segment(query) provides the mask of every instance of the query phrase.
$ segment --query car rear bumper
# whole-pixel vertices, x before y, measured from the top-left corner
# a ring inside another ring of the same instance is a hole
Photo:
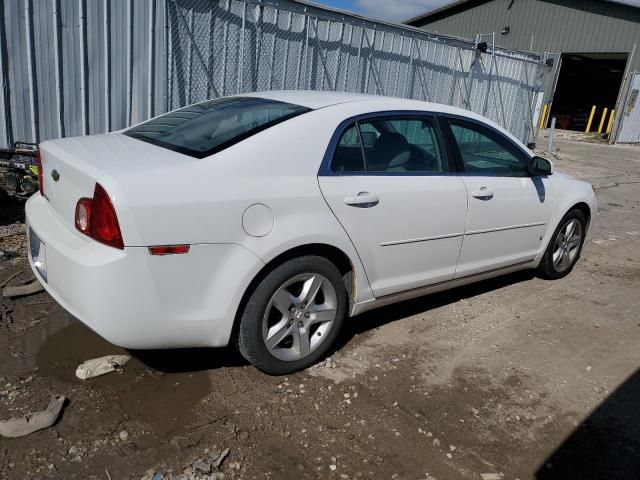
[[[125,247],[124,251],[100,244],[71,229],[61,222],[44,197],[35,193],[28,201],[26,207],[27,228],[30,242],[34,243],[38,237],[43,245],[39,249],[29,249],[29,261],[35,275],[52,297],[70,313],[107,340],[121,347],[138,349],[213,346],[226,346],[229,340],[236,311],[246,286],[264,264],[256,256],[244,247],[234,244],[194,244],[186,255],[151,256],[146,247]]]

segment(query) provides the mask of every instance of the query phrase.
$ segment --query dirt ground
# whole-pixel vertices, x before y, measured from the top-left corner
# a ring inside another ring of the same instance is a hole
[[[639,478],[640,455],[640,148],[560,141],[556,168],[593,182],[601,207],[579,265],[567,279],[546,282],[527,273],[504,277],[371,312],[348,322],[333,357],[319,367],[287,377],[269,377],[247,365],[232,349],[137,352],[123,371],[83,382],[74,377],[76,366],[86,359],[122,351],[91,333],[43,293],[0,303],[0,420],[45,408],[52,395],[63,394],[70,399],[56,425],[23,438],[0,438],[0,477],[4,479],[40,478],[125,479],[190,477],[195,463],[229,447],[230,454],[209,478],[244,479],[503,479]],[[16,273],[10,284],[24,283],[31,277],[24,255],[21,204],[0,203],[0,285]]]

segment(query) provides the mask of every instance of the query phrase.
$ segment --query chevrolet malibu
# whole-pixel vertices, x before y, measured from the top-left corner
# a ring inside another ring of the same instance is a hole
[[[308,367],[328,352],[346,318],[392,303],[519,270],[534,269],[543,277],[557,279],[569,274],[578,259],[598,203],[591,185],[553,171],[550,161],[534,155],[507,131],[479,115],[452,107],[409,100],[341,93],[297,92],[256,93],[207,101],[170,112],[120,132],[43,142],[39,147],[41,190],[26,203],[31,267],[47,291],[69,312],[112,343],[133,349],[236,346],[246,359],[268,374],[284,374]]]

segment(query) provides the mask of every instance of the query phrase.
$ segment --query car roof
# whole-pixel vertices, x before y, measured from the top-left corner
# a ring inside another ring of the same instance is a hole
[[[280,90],[276,91],[253,92],[240,95],[248,97],[269,99],[299,105],[313,110],[336,106],[341,106],[361,114],[370,112],[411,110],[431,112],[456,115],[480,121],[492,126],[526,149],[521,141],[501,126],[492,120],[472,111],[449,105],[412,99],[347,92],[300,90]]]
[[[371,99],[382,98],[377,96],[372,95],[348,92],[323,91],[301,90],[281,90],[279,91],[268,91],[247,93],[240,96],[269,99],[294,104],[313,109],[323,108],[329,106],[338,104]]]
[[[281,90],[277,91],[252,92],[240,96],[269,99],[294,104],[312,109],[318,109],[341,104],[366,101],[373,102],[379,107],[384,105],[385,109],[413,109],[436,112],[457,114],[472,117],[483,118],[473,112],[449,105],[404,98],[347,92],[300,90]]]

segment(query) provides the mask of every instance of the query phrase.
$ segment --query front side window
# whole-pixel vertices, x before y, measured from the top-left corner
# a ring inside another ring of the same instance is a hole
[[[455,119],[449,119],[449,123],[459,149],[466,173],[487,176],[521,177],[528,176],[524,154],[513,145],[497,133],[476,124]]]
[[[171,112],[133,127],[126,131],[125,135],[172,150],[199,158],[205,157],[217,152],[272,126],[309,111],[310,109],[297,105],[267,99],[246,97],[229,97],[206,101]]]
[[[447,172],[448,166],[435,122],[432,117],[415,117],[384,117],[369,119],[354,123],[344,131],[335,152],[331,167],[334,172],[401,173],[425,174]]]

